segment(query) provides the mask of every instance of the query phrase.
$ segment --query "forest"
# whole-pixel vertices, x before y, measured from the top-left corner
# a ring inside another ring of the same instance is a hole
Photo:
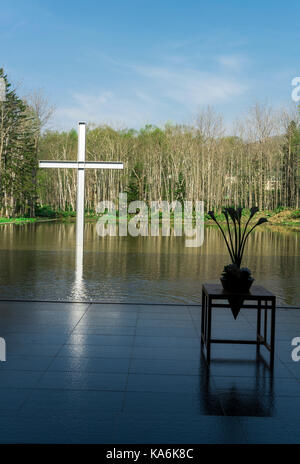
[[[230,136],[225,129],[222,116],[211,107],[200,109],[192,125],[168,124],[161,128],[149,124],[141,129],[116,129],[106,125],[88,124],[86,160],[120,161],[124,163],[124,171],[90,170],[86,173],[86,212],[94,213],[99,200],[117,200],[119,192],[127,192],[129,201],[139,199],[147,202],[163,200],[204,200],[206,212],[212,209],[220,210],[225,206],[242,206],[248,208],[256,204],[262,210],[274,210],[278,208],[299,209],[300,197],[300,126],[299,109],[295,108],[276,110],[269,105],[256,103],[235,122]],[[76,208],[76,171],[71,169],[38,169],[38,160],[77,160],[77,130],[73,129],[67,132],[47,129],[47,124],[53,113],[53,109],[42,95],[35,93],[26,98],[21,98],[8,80],[4,70],[0,68],[0,78],[4,79],[6,86],[5,100],[0,101],[0,218],[54,216],[61,213],[73,213]]]

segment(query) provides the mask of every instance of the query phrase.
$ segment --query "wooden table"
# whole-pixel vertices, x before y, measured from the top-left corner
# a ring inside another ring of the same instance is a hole
[[[276,302],[276,296],[272,293],[261,286],[253,285],[248,293],[244,293],[238,294],[225,291],[220,284],[211,284],[205,283],[202,287],[202,305],[201,328],[201,346],[203,353],[206,348],[206,360],[210,364],[211,354],[211,343],[228,344],[251,344],[256,345],[258,353],[262,344],[270,353],[270,366],[272,370],[274,366],[275,340],[275,324]],[[257,309],[257,316],[256,339],[250,340],[215,339],[211,337],[212,323],[212,308],[230,308],[230,304],[225,302],[220,303],[220,300],[228,300],[229,297],[236,297],[242,299],[241,309]],[[268,310],[271,310],[271,321],[270,342],[267,341],[268,317]],[[261,334],[262,324],[262,311],[264,311],[263,335]]]

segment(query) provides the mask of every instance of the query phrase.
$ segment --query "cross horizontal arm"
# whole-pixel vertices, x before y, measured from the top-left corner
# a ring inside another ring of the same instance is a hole
[[[56,161],[49,160],[45,161],[39,161],[39,167],[42,168],[78,168],[78,162],[76,161]]]
[[[85,162],[83,161],[63,161],[46,160],[44,161],[39,161],[39,168],[61,168],[84,169],[123,169],[123,162],[114,162],[104,161],[106,162],[90,161]]]
[[[123,169],[123,163],[121,162],[103,162],[91,161],[89,162],[85,162],[84,165],[85,168],[90,169],[94,168],[97,169]]]

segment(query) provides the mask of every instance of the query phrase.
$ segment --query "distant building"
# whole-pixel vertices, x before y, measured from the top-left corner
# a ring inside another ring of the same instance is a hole
[[[265,184],[265,189],[266,191],[270,191],[275,190],[277,181],[275,177],[273,176],[267,180]]]
[[[237,181],[237,176],[225,176],[225,185],[227,186],[231,185]]]

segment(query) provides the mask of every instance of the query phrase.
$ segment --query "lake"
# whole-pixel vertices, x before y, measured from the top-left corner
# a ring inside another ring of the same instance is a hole
[[[200,248],[185,248],[185,237],[98,237],[95,223],[86,223],[85,228],[85,242],[83,277],[79,279],[75,272],[75,223],[53,222],[18,225],[9,224],[0,226],[1,239],[0,244],[0,299],[69,300],[83,301],[81,300],[148,303],[201,303],[201,284],[208,281],[212,282],[218,279],[224,267],[229,261],[224,243],[218,230],[211,226],[205,227],[204,242]],[[284,227],[275,227],[270,226],[256,229],[245,250],[243,265],[250,268],[257,283],[267,287],[279,297],[279,304],[300,306],[300,233]]]

